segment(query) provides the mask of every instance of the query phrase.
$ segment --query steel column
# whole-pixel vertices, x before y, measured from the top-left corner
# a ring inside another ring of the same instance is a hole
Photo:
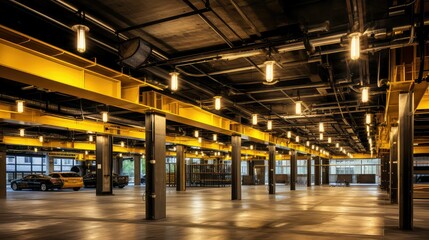
[[[5,198],[6,198],[6,146],[2,144],[0,144],[0,184],[0,199]]]
[[[320,185],[321,183],[321,176],[320,171],[321,159],[319,156],[316,156],[314,162],[315,160],[314,169],[315,181],[315,185]]]
[[[176,148],[176,175],[176,190],[179,191],[186,191],[186,179],[185,160],[185,147],[182,145],[177,145]]]
[[[275,164],[276,146],[274,145],[270,145],[268,146],[269,154],[268,166],[269,172],[268,171],[269,183],[269,194],[275,194],[276,192],[276,179]]]
[[[46,174],[50,174],[50,173],[54,172],[54,158],[53,156],[45,155],[46,159],[46,168],[45,170]]]
[[[164,115],[152,112],[148,112],[145,116],[146,146],[146,220],[154,220],[161,219],[166,217],[166,172],[165,168],[166,164],[165,159],[166,151],[165,147],[166,129],[166,119]]]
[[[322,165],[322,184],[328,184],[329,186],[329,159],[323,159],[322,157],[321,161]]]
[[[413,151],[414,129],[414,116],[413,112],[414,102],[414,92],[399,93],[399,107],[398,130],[398,180],[399,210],[399,228],[405,230],[413,230]]]
[[[104,135],[97,135],[96,138],[96,171],[97,175],[96,190],[96,195],[112,195],[112,162],[113,164],[112,157],[112,137]]]
[[[308,155],[307,158],[307,187],[311,187],[312,183],[311,172],[311,163],[312,159],[311,155]]]
[[[141,185],[141,156],[140,154],[136,154],[133,156],[134,166],[134,185]]]
[[[291,150],[290,167],[290,190],[295,190],[296,188],[297,169],[297,151],[295,150]]]
[[[398,204],[398,147],[397,143],[398,139],[398,127],[391,127],[390,134],[390,153],[389,158],[390,165],[389,180],[389,194],[390,202],[394,204]]]
[[[232,137],[231,135],[232,151],[232,156],[231,154],[232,159],[231,170],[232,177],[231,198],[233,200],[241,200],[241,136],[239,135],[233,135]]]

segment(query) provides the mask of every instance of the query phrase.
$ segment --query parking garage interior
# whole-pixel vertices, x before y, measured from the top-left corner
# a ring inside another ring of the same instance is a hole
[[[426,239],[429,234],[429,135],[428,127],[429,105],[429,18],[429,0],[315,0],[293,1],[269,0],[182,0],[134,1],[6,0],[0,3],[0,238],[5,239],[87,238],[164,239],[382,239]],[[89,173],[95,176],[93,187],[69,188],[13,185],[28,175],[46,176],[54,172],[75,172],[84,179]],[[117,188],[118,175],[129,182]]]

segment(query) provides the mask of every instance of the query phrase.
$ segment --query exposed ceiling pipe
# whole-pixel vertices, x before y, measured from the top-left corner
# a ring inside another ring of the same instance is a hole
[[[331,87],[332,86],[328,83],[322,82],[318,82],[314,83],[310,83],[299,85],[293,85],[281,87],[265,88],[267,89],[254,90],[246,91],[246,93],[251,94],[274,92],[283,90],[284,91],[288,91],[304,89],[312,89],[317,88],[326,89],[330,89]],[[346,83],[344,84],[338,84],[337,87],[340,88],[354,86],[359,85],[355,83]]]
[[[296,96],[290,97],[290,99],[295,100],[318,97],[327,96],[332,96],[335,94],[333,93],[328,93],[324,95],[318,94],[312,94]],[[276,98],[267,98],[257,100],[260,102],[272,102],[283,101],[287,98],[283,97],[278,97]],[[241,105],[252,104],[256,102],[254,101],[239,101],[241,102],[237,102],[235,103]]]

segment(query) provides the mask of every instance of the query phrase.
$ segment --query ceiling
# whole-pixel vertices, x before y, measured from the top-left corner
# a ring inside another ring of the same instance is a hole
[[[96,59],[98,63],[159,86],[162,93],[246,125],[251,125],[251,114],[259,114],[259,124],[253,127],[265,131],[268,120],[273,120],[273,135],[285,138],[290,130],[293,137],[299,135],[302,143],[308,141],[325,149],[333,155],[341,154],[335,143],[339,143],[349,153],[368,153],[370,149],[364,115],[370,112],[374,117],[370,129],[370,137],[374,138],[377,133],[377,126],[383,123],[389,77],[389,63],[390,49],[409,46],[418,46],[420,29],[412,27],[419,22],[419,1],[321,0],[286,1],[276,0],[162,0],[134,1],[130,0],[54,1],[11,0],[0,2],[0,17],[3,25],[91,60]],[[0,101],[11,102],[17,99],[26,99],[31,107],[53,113],[76,118],[97,119],[100,111],[108,109],[112,116],[111,122],[131,126],[144,126],[144,115],[97,102],[75,97],[36,86],[30,86],[7,79],[0,79],[0,84],[7,87],[0,90]],[[138,37],[153,48],[151,55],[137,67],[130,67],[121,60],[117,50],[123,42]],[[70,27],[80,23],[87,25],[89,29],[86,53],[78,53],[75,47],[75,34]],[[353,31],[363,32],[361,59],[350,60],[348,35]],[[192,136],[195,127],[169,121],[168,134]],[[424,123],[428,116],[424,111],[416,116],[417,137],[425,138],[429,133]],[[82,135],[37,127],[36,132],[43,131],[55,138],[73,139]],[[264,63],[267,59],[275,61],[273,85],[266,84]],[[168,88],[171,71],[179,71],[179,89],[173,92]],[[361,103],[361,89],[364,85],[370,87],[369,103]],[[222,110],[214,110],[213,96],[222,96]],[[295,114],[295,104],[298,100],[303,102],[303,112],[300,116]],[[319,121],[325,124],[324,140],[319,139]],[[2,127],[11,131],[18,126],[2,122]],[[220,141],[229,142],[229,136],[220,135]],[[203,129],[203,133],[208,139],[212,132]],[[427,14],[429,4],[427,0],[423,13]],[[154,89],[141,88],[141,93]],[[332,143],[327,142],[328,137],[332,137]]]

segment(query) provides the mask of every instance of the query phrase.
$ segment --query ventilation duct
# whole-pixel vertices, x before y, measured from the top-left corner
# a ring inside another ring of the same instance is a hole
[[[140,38],[132,38],[134,39],[127,40],[120,44],[118,53],[121,63],[130,67],[136,69],[142,65],[147,59],[151,53],[152,49],[149,44],[144,41]]]

